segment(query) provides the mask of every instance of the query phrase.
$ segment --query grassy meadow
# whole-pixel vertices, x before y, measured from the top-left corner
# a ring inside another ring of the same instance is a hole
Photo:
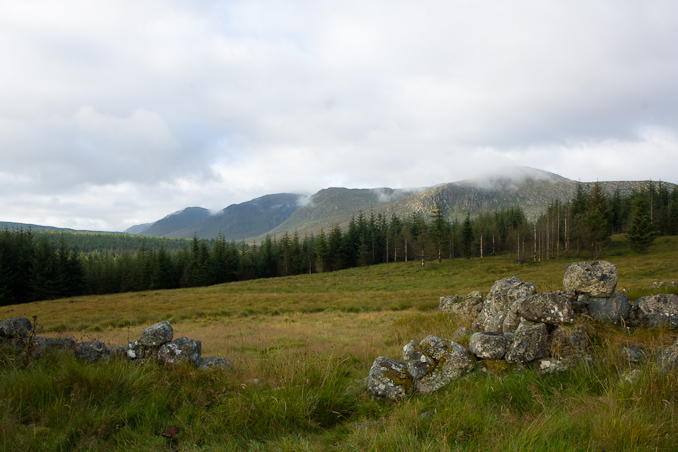
[[[497,369],[495,375],[477,371],[431,396],[416,396],[397,405],[368,398],[363,381],[377,355],[400,359],[402,346],[431,334],[449,338],[459,326],[470,326],[468,319],[453,319],[437,311],[439,297],[479,290],[486,294],[496,279],[512,276],[535,283],[538,291],[562,289],[562,276],[569,262],[587,258],[555,259],[519,264],[509,255],[480,259],[419,262],[388,264],[329,273],[240,282],[201,288],[82,297],[3,307],[1,318],[36,316],[40,336],[70,336],[79,341],[98,339],[115,346],[139,338],[142,329],[164,319],[172,323],[175,337],[186,336],[202,340],[203,354],[232,359],[236,371],[229,374],[185,368],[165,369],[152,363],[140,366],[117,360],[107,364],[86,365],[67,355],[32,361],[10,352],[0,354],[0,447],[7,451],[56,450],[307,451],[423,450],[438,451],[606,450],[611,451],[676,450],[678,442],[678,381],[675,375],[661,373],[653,367],[654,357],[638,367],[642,375],[632,383],[620,383],[619,376],[634,367],[621,360],[620,349],[629,345],[644,345],[656,351],[674,342],[668,331],[625,330],[585,320],[594,349],[594,359],[565,374],[542,376],[532,367]],[[648,289],[655,281],[678,281],[678,237],[661,237],[647,255],[632,254],[617,236],[602,257],[618,266],[619,290],[625,288],[631,300],[645,294],[667,292]],[[156,434],[172,424],[180,428],[174,441]]]

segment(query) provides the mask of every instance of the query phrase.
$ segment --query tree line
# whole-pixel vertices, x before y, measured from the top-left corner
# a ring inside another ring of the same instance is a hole
[[[135,238],[102,235],[100,245],[95,247],[96,239],[85,233],[34,233],[29,230],[0,230],[0,305],[13,304],[72,296],[202,286],[242,280],[341,270],[346,268],[393,262],[426,262],[432,260],[478,257],[510,253],[523,262],[579,255],[584,249],[591,258],[599,258],[612,233],[626,233],[633,251],[645,251],[657,235],[674,235],[678,233],[678,189],[669,191],[665,185],[651,183],[641,189],[624,194],[618,191],[609,197],[597,183],[589,190],[580,183],[569,202],[554,201],[538,218],[529,221],[523,210],[518,206],[450,220],[438,202],[429,214],[414,213],[405,218],[373,212],[360,212],[350,220],[345,230],[335,225],[327,231],[301,236],[296,233],[275,237],[268,235],[259,243],[227,241],[221,234],[215,240]]]

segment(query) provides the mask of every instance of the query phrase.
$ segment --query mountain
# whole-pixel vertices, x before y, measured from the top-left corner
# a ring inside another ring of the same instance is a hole
[[[146,224],[135,225],[123,231],[124,233],[132,235],[140,234],[154,224],[152,223],[144,223]]]
[[[492,211],[518,205],[524,210],[528,218],[534,219],[545,210],[548,205],[557,199],[565,202],[571,199],[579,182],[568,179],[553,173],[525,167],[506,169],[501,173],[429,187],[405,189],[380,188],[368,189],[326,188],[309,197],[297,194],[281,194],[269,195],[239,204],[234,204],[213,215],[200,208],[200,215],[192,219],[188,218],[188,209],[171,215],[142,231],[142,235],[160,235],[168,237],[192,237],[194,233],[201,238],[214,238],[221,232],[227,240],[260,240],[267,234],[271,235],[317,233],[322,229],[327,233],[335,225],[345,227],[352,217],[362,211],[366,215],[382,213],[388,220],[394,213],[403,219],[414,213],[431,214],[438,202],[448,217],[462,219],[468,212],[473,216],[482,211]],[[612,181],[598,183],[610,196],[617,190],[626,192],[646,186],[648,181]],[[186,220],[181,227],[170,223],[175,220],[174,215]],[[583,182],[589,190],[595,183]],[[671,190],[676,185],[669,183],[663,183]]]
[[[61,228],[49,226],[44,226],[32,224],[19,223],[11,222],[4,222],[0,221],[0,230],[8,229],[9,230],[22,230],[26,231],[30,230],[34,232],[51,231],[74,231],[73,229],[65,228]]]
[[[210,210],[200,207],[189,207],[179,211],[175,212],[154,223],[140,232],[140,235],[165,237],[176,237],[175,232],[190,227],[210,216]]]

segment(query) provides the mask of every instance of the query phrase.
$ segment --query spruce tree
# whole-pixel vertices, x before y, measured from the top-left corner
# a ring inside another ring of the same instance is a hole
[[[650,218],[649,211],[649,205],[645,197],[641,197],[637,199],[631,224],[626,234],[631,250],[641,253],[646,252],[653,243],[658,233],[657,229]]]

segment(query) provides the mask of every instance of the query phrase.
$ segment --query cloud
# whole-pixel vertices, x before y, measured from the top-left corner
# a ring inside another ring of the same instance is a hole
[[[530,166],[580,180],[661,179],[676,182],[678,119],[678,46],[678,4],[668,0],[642,2],[634,0],[554,3],[531,0],[478,2],[453,1],[416,4],[404,1],[340,2],[234,0],[186,3],[173,0],[79,2],[74,0],[53,1],[0,2],[0,144],[1,220],[47,222],[58,225],[88,224],[107,229],[124,229],[131,221],[150,222],[187,206],[199,205],[215,210],[277,191],[310,194],[327,186],[368,187],[419,187],[465,179],[508,166]]]

